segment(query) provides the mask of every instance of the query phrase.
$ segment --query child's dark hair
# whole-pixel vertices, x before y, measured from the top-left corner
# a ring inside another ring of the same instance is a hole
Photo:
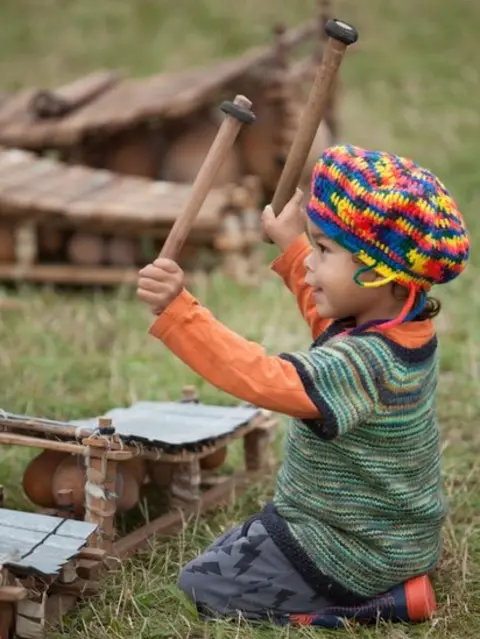
[[[436,317],[440,313],[441,309],[441,302],[436,298],[432,297],[428,297],[424,307],[422,310],[412,321],[422,321],[432,319]],[[392,289],[393,295],[398,299],[403,300],[406,296],[404,287],[400,286],[396,283],[392,283]],[[414,304],[418,304],[420,296],[418,294]],[[398,295],[399,291],[401,294],[400,298]]]
[[[435,318],[441,312],[441,303],[437,298],[431,297],[427,297],[427,300],[423,309],[412,321],[423,321]],[[408,292],[404,287],[394,282],[391,285],[392,289],[392,293],[397,300],[403,301],[407,298]],[[352,256],[354,263],[365,265],[356,256]],[[420,300],[420,294],[417,294],[414,306],[418,304]]]

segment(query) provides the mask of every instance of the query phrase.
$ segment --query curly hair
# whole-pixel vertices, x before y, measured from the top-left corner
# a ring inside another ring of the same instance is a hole
[[[411,321],[423,321],[432,319],[439,315],[441,308],[441,302],[437,298],[429,296],[422,311]],[[393,294],[397,299],[402,300],[406,294],[404,293],[405,289],[401,286],[393,282],[392,286],[392,290]],[[402,292],[402,296],[399,297],[395,294],[399,292],[399,288]],[[419,294],[415,301],[415,306],[419,301]]]

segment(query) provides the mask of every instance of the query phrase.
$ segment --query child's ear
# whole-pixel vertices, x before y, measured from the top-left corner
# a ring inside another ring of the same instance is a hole
[[[366,266],[365,263],[360,260],[356,255],[352,255],[352,262],[360,267],[364,267]]]
[[[409,292],[407,288],[397,283],[393,282],[392,283],[391,288],[393,297],[398,301],[403,301],[407,299]]]

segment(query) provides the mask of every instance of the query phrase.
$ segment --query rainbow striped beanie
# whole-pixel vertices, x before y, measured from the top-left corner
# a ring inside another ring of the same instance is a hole
[[[386,152],[368,150],[352,145],[340,145],[327,148],[315,164],[312,176],[310,200],[307,207],[308,218],[327,235],[385,278],[381,283],[393,281],[410,289],[410,295],[400,321],[410,319],[421,311],[420,307],[411,312],[418,291],[426,301],[426,293],[432,285],[445,283],[457,277],[464,269],[469,256],[470,244],[464,220],[449,192],[436,176],[410,159]]]

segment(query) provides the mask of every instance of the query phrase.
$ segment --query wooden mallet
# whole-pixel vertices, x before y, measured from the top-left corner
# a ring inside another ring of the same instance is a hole
[[[291,146],[271,203],[274,214],[279,215],[286,204],[292,197],[298,184],[319,126],[323,118],[328,101],[330,92],[347,47],[358,40],[358,32],[354,27],[342,21],[335,19],[329,19],[324,27],[328,37],[320,66],[317,71],[307,102],[302,113],[300,123]],[[272,242],[265,238],[267,242]]]
[[[232,102],[226,101],[219,106],[226,115],[219,129],[193,184],[191,193],[185,208],[175,221],[160,252],[159,257],[175,260],[177,259],[194,222],[212,186],[214,179],[234,142],[243,124],[252,124],[255,120],[255,116],[251,109],[252,103],[244,96],[238,94]]]

